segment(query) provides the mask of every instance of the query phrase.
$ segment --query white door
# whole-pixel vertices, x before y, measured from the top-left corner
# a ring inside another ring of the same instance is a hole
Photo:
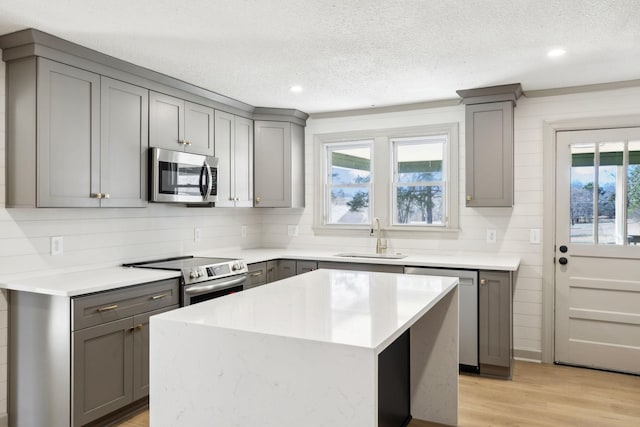
[[[640,373],[640,127],[583,131],[566,131],[557,133],[556,222],[555,283],[556,296],[555,358],[557,362],[625,372]]]

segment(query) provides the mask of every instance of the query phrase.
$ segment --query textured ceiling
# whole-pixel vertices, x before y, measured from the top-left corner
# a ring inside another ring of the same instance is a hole
[[[521,82],[525,91],[628,80],[640,79],[640,0],[309,0],[0,0],[0,35],[31,27],[256,106],[296,108],[310,113],[403,104],[457,98],[455,90]],[[546,51],[557,46],[565,47],[567,54],[559,58],[547,58]],[[305,90],[296,94],[289,90],[292,85],[301,85]]]

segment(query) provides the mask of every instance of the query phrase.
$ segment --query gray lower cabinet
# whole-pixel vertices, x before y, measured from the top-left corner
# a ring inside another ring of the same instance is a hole
[[[397,273],[404,274],[404,265],[389,265],[379,264],[357,263],[344,262],[322,261],[318,261],[318,268],[361,271],[380,272]]]
[[[275,207],[302,208],[305,204],[304,193],[305,189],[304,180],[304,127],[294,123],[273,121],[255,121],[254,123],[255,143],[255,163],[254,167],[255,187],[255,207]]]
[[[296,275],[301,274],[312,271],[318,269],[318,265],[317,261],[303,260],[298,260],[296,263]]]
[[[296,275],[296,260],[280,259],[276,260],[267,261],[267,283],[279,280]]]
[[[177,308],[179,299],[177,278],[72,298],[15,291],[10,293],[9,351],[9,425],[16,427],[25,426],[78,427],[99,419],[143,399],[148,395],[149,373],[149,319],[152,315]]]
[[[513,333],[512,310],[512,292],[511,273],[502,271],[479,271],[479,353],[480,371],[482,375],[511,378],[513,367]]]
[[[244,290],[263,285],[267,283],[267,262],[260,262],[258,263],[248,264],[248,273],[247,280],[243,288]]]
[[[129,207],[146,206],[146,167],[148,90],[114,80],[77,68],[42,58],[32,58],[23,61],[13,62],[7,65],[7,136],[7,205],[14,207]]]
[[[149,97],[149,142],[150,146],[205,155],[214,156],[214,112],[212,108],[160,93],[151,91]]]

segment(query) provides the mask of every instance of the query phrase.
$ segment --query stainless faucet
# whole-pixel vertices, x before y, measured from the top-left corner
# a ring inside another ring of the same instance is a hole
[[[374,220],[376,223],[376,239],[377,237],[376,244],[376,254],[382,254],[383,250],[387,249],[387,244],[381,240],[380,236],[381,232],[380,219],[376,217]],[[371,230],[371,235],[373,235],[373,226]]]

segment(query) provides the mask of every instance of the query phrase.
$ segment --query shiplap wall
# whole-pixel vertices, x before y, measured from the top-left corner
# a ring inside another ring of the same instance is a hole
[[[554,173],[543,169],[543,123],[579,118],[620,116],[640,113],[640,87],[578,94],[533,98],[521,97],[515,110],[515,145],[514,149],[515,175],[514,179],[515,199],[513,208],[464,208],[464,157],[464,106],[448,107],[381,114],[308,120],[306,131],[306,209],[293,212],[272,209],[263,216],[263,246],[281,246],[288,224],[299,224],[299,236],[284,240],[288,248],[308,248],[317,247],[338,252],[354,250],[374,251],[376,241],[364,231],[361,237],[319,236],[313,234],[314,180],[313,138],[315,134],[459,122],[460,166],[459,174],[460,186],[460,233],[445,236],[429,234],[408,239],[390,238],[392,250],[409,253],[455,253],[464,252],[511,254],[521,256],[521,266],[516,278],[514,300],[514,344],[516,355],[540,360],[542,320],[542,245],[529,243],[530,229],[543,227],[543,202],[552,198],[554,194],[543,194],[543,173]],[[486,229],[497,229],[497,244],[486,243]]]
[[[249,248],[259,246],[261,235],[260,215],[256,210],[247,208],[231,209],[186,208],[181,205],[150,204],[148,208],[116,209],[21,209],[5,208],[5,64],[0,61],[0,277],[24,273],[45,271],[53,269],[69,269],[116,265],[137,260],[174,256],[212,248],[229,247],[240,247]],[[2,293],[0,300],[0,427],[4,420],[2,414],[6,415],[7,401],[7,305],[6,294]],[[50,256],[50,236],[64,236],[64,252],[62,256]],[[194,243],[194,227],[201,228],[201,242]],[[241,238],[241,225],[248,225],[247,238]]]

